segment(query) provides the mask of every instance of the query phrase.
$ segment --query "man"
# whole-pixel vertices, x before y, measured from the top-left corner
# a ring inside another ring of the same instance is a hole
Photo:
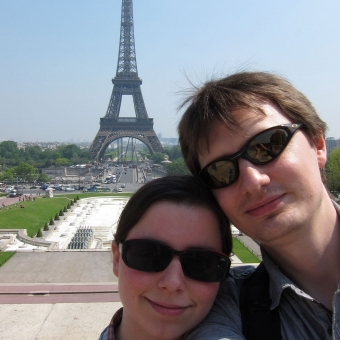
[[[211,189],[220,206],[233,224],[242,232],[260,243],[265,268],[269,275],[270,310],[278,307],[281,335],[283,339],[340,339],[340,256],[339,207],[331,200],[323,183],[323,171],[327,158],[325,140],[326,124],[322,121],[309,101],[286,80],[272,74],[261,72],[242,72],[219,80],[208,82],[184,101],[182,107],[188,105],[179,125],[179,138],[184,159],[190,171],[201,178],[202,182]],[[222,286],[213,308],[206,320],[192,333],[189,339],[243,339],[240,306],[240,293],[245,277],[249,276],[249,269],[235,268]],[[262,144],[265,148],[258,150],[257,144]],[[264,323],[263,328],[271,326]]]

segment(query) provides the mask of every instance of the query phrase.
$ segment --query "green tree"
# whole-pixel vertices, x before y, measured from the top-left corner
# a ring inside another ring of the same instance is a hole
[[[62,155],[62,157],[66,158],[70,160],[73,156],[74,158],[74,154],[77,154],[77,156],[80,152],[80,148],[76,146],[78,145],[72,144],[70,144],[68,145],[59,146],[58,148],[58,152]]]
[[[0,143],[0,157],[3,158],[2,163],[4,164],[11,165],[11,166],[19,164],[19,162],[24,160],[23,154],[20,151],[17,147],[17,143],[12,141],[4,141]]]
[[[43,163],[43,167],[46,168],[50,167],[53,163],[54,162],[50,159],[48,159]]]
[[[40,155],[42,152],[41,148],[40,147],[35,145],[36,146],[30,146],[26,147],[24,153],[25,159],[26,161],[31,160],[37,161],[40,157]]]
[[[3,170],[0,174],[0,180],[3,181],[13,181],[14,177],[13,168],[7,168]]]
[[[327,181],[327,185],[329,190],[334,192],[335,191],[340,191],[340,147],[333,149],[330,154],[329,157],[328,161],[326,165]]]
[[[179,145],[173,145],[175,146],[170,146],[164,147],[164,153],[168,155],[170,161],[174,161],[182,157],[181,149]]]
[[[4,157],[5,158],[9,158],[13,155],[15,154],[19,154],[19,151],[17,147],[17,143],[12,141],[4,141],[0,143],[0,156]]]
[[[150,159],[151,157],[151,155],[148,149],[146,148],[138,151],[140,152],[139,153],[143,159],[147,158]]]
[[[38,175],[37,180],[39,182],[48,182],[52,179],[44,172],[42,172]]]
[[[56,165],[61,166],[66,166],[70,163],[69,162],[67,158],[57,158],[55,162]]]
[[[89,151],[89,149],[80,149],[79,157],[81,157],[83,159],[90,160],[91,158]]]
[[[184,162],[183,158],[180,158],[167,165],[166,170],[167,175],[179,175],[190,174],[190,173]]]
[[[160,164],[164,159],[164,155],[166,154],[159,152],[155,152],[154,154],[149,157],[155,162],[153,163]]]
[[[19,165],[13,168],[13,173],[16,175],[14,176],[20,178],[25,182],[30,182],[34,181],[38,177],[36,169],[31,165],[27,163],[23,162],[22,161]]]
[[[51,152],[51,157],[55,162],[58,158],[62,158],[61,154],[56,149],[55,152],[54,150],[52,154]]]

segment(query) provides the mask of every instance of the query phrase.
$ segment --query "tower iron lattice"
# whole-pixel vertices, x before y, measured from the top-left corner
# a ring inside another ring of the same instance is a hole
[[[122,0],[120,35],[119,49],[116,76],[112,79],[113,89],[107,111],[104,117],[100,119],[100,128],[90,147],[90,153],[93,160],[100,161],[104,156],[106,148],[115,140],[125,137],[131,137],[142,141],[149,149],[152,154],[163,150],[162,146],[153,128],[153,119],[148,117],[141,90],[142,81],[138,76],[135,46],[133,15],[133,0]],[[134,108],[136,117],[119,117],[122,99],[122,95],[131,95],[133,98]]]

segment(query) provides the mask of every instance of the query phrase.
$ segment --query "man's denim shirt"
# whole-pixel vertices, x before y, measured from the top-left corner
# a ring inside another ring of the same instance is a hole
[[[333,302],[333,311],[330,311],[296,286],[292,281],[285,276],[273,262],[266,252],[261,248],[264,263],[270,277],[270,284],[271,310],[278,306],[281,322],[281,331],[282,339],[294,340],[299,339],[313,340],[318,339],[331,339],[340,340],[340,284],[334,295]],[[251,274],[254,268],[250,266],[239,267],[233,268],[228,278],[221,283],[220,290],[212,310],[202,323],[185,339],[189,340],[244,339],[242,332],[241,314],[239,308],[239,301],[240,289],[243,280]],[[334,203],[336,210],[340,217],[340,209],[338,205]]]

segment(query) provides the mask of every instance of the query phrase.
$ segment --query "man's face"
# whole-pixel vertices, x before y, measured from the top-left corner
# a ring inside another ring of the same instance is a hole
[[[319,169],[323,167],[326,161],[325,143],[321,137],[317,144],[312,146],[303,131],[299,129],[295,133],[284,151],[271,163],[264,165],[258,165],[242,158],[238,159],[239,169],[239,176],[235,183],[225,188],[212,190],[214,195],[225,213],[233,224],[240,230],[249,236],[265,245],[287,240],[291,237],[295,237],[297,232],[308,226],[315,212],[319,209],[324,188],[321,179]],[[209,138],[209,151],[203,151],[199,159],[201,168],[219,157],[231,155],[240,150],[250,138],[263,130],[277,125],[291,123],[288,118],[275,108],[267,103],[262,106],[267,116],[256,114],[246,109],[240,109],[234,112],[234,115],[246,133],[231,131],[216,121],[212,127]]]

